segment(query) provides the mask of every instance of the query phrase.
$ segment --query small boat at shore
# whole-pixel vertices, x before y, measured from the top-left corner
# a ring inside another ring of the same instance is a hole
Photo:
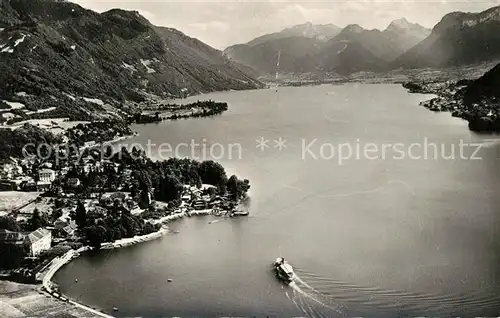
[[[293,281],[295,277],[295,272],[294,274],[293,267],[282,257],[280,257],[276,259],[276,260],[273,264],[274,269],[277,277],[281,280],[288,284],[289,284]]]
[[[230,214],[231,217],[246,216],[250,215],[248,211],[235,211]]]

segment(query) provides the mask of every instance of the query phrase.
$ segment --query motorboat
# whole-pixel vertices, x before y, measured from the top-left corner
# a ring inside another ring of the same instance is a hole
[[[295,277],[295,272],[294,274],[293,267],[282,257],[280,257],[276,259],[276,260],[273,264],[274,269],[278,278],[288,284],[292,282],[293,281]]]

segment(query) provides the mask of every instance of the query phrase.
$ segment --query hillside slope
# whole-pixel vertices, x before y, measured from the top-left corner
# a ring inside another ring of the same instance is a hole
[[[112,116],[119,114],[124,103],[130,101],[143,101],[152,94],[160,98],[180,96],[219,90],[256,88],[262,85],[240,70],[219,51],[174,29],[154,26],[136,12],[114,9],[100,14],[66,1],[42,0],[3,0],[0,5],[0,108],[11,109],[13,115],[20,120],[36,116],[51,117],[67,116],[80,119],[87,119],[106,112]],[[110,104],[112,110],[103,104]]]
[[[443,67],[464,65],[493,60],[500,58],[500,7],[495,7],[479,13],[472,13],[454,12],[446,15],[433,29],[431,34],[423,41],[414,47],[395,61],[393,67],[413,68],[432,67]]]
[[[493,68],[487,72],[481,77],[468,85],[463,92],[464,100],[467,104],[482,103],[494,104],[497,108],[497,112],[500,112],[500,63]]]

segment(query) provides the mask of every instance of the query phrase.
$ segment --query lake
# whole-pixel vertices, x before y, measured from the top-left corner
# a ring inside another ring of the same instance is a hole
[[[250,180],[249,218],[231,219],[195,217],[170,224],[173,233],[158,240],[122,249],[84,255],[60,270],[55,277],[63,293],[81,302],[119,316],[300,316],[321,317],[344,316],[492,316],[500,313],[500,177],[499,145],[467,130],[467,123],[444,113],[433,113],[417,105],[430,96],[409,94],[399,85],[375,85],[349,84],[215,93],[189,98],[184,102],[205,99],[228,102],[231,108],[222,116],[134,126],[139,135],[123,143],[150,144],[150,155],[157,158],[166,153],[158,151],[162,142],[172,147],[194,141],[206,147],[177,147],[177,156],[215,157],[229,172]],[[273,275],[270,264],[279,256],[283,256],[295,267],[298,278],[291,286],[285,286]],[[476,143],[484,143],[476,153]],[[113,306],[120,310],[112,313]]]

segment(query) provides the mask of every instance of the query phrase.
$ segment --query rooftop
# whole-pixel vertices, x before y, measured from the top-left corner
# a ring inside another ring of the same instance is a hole
[[[3,229],[0,229],[0,241],[20,241],[24,240],[25,237],[26,236],[19,232],[15,232]]]
[[[27,236],[27,240],[32,243],[34,243],[47,236],[51,234],[50,231],[47,230],[43,228],[39,228],[39,229],[31,233]]]
[[[41,169],[39,172],[39,174],[50,173],[55,173],[55,171],[51,169]]]

